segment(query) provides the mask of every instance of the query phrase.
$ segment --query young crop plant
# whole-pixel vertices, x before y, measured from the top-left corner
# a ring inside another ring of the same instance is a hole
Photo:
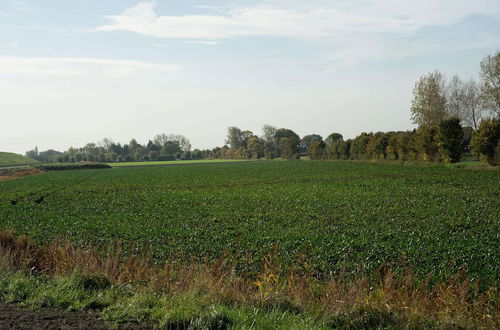
[[[281,264],[291,266],[302,256],[308,263],[299,263],[298,272],[314,272],[319,278],[342,269],[347,277],[370,276],[385,261],[397,275],[412,269],[418,278],[426,278],[430,273],[435,281],[461,271],[486,286],[496,282],[499,266],[497,257],[500,205],[498,200],[500,175],[498,171],[479,170],[469,171],[437,166],[407,166],[344,161],[304,161],[276,162],[225,163],[197,166],[122,168],[109,170],[55,171],[0,183],[0,227],[13,229],[20,235],[24,234],[41,244],[64,238],[75,244],[93,244],[99,253],[105,254],[110,244],[119,242],[128,254],[143,252],[155,260],[214,260],[225,254],[239,272],[250,274],[260,274],[266,254],[276,246]]]

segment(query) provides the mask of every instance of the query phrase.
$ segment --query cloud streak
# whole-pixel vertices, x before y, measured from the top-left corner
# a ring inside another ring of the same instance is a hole
[[[175,65],[170,65],[128,60],[119,60],[79,57],[0,57],[0,74],[30,74],[60,76],[94,76],[121,77],[144,71],[169,72],[179,70],[181,66]]]
[[[219,42],[218,41],[210,40],[194,40],[190,41],[186,41],[186,43],[202,45],[209,46],[215,46],[219,44]]]
[[[313,0],[306,3],[297,1],[269,1],[255,6],[230,6],[227,10],[220,9],[214,14],[174,16],[158,16],[155,11],[155,2],[141,2],[118,15],[105,17],[112,23],[98,27],[95,31],[129,31],[152,37],[181,39],[216,40],[247,36],[273,36],[289,38],[334,38],[352,34],[370,35],[384,33],[400,33],[411,32],[427,26],[452,24],[468,16],[476,14],[494,16],[500,16],[500,3],[492,0],[475,1],[463,0],[406,1],[392,0],[367,0],[361,5],[342,1],[332,2]]]

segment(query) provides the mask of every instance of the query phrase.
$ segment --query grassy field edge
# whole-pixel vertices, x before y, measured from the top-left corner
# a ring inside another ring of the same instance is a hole
[[[37,161],[26,157],[19,154],[7,152],[0,152],[0,168],[4,167],[19,166],[30,165],[38,163]]]
[[[118,245],[110,249],[107,255],[101,256],[90,247],[78,247],[62,240],[46,247],[35,245],[25,236],[16,237],[12,231],[5,230],[0,233],[0,300],[6,303],[20,305],[31,308],[52,307],[75,311],[96,310],[113,326],[121,324],[137,324],[163,328],[264,329],[284,328],[291,329],[366,328],[491,328],[498,323],[498,307],[497,290],[494,286],[485,291],[479,291],[479,287],[459,273],[447,281],[431,285],[425,282],[419,284],[410,273],[400,277],[394,276],[384,264],[371,281],[366,278],[349,280],[338,277],[319,282],[314,276],[297,274],[293,269],[283,269],[273,262],[273,256],[269,254],[262,273],[252,278],[238,274],[224,256],[213,262],[200,263],[171,261],[159,264],[138,255],[124,256]]]

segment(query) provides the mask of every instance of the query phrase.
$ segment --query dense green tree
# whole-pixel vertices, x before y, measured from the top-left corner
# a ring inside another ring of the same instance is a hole
[[[388,137],[385,133],[381,132],[377,132],[371,137],[369,145],[367,146],[368,150],[367,150],[369,154],[371,154],[374,158],[378,159],[381,157],[386,160],[387,156]]]
[[[254,136],[253,132],[249,130],[243,130],[241,134],[241,139],[240,143],[242,147],[247,148],[247,146],[248,140]]]
[[[349,139],[347,141],[346,139],[344,146],[343,144],[343,149],[342,156],[343,154],[343,159],[350,159],[351,155],[351,151],[352,141],[353,140]]]
[[[307,154],[308,152],[309,147],[315,142],[323,142],[323,137],[317,134],[311,134],[305,136],[301,139],[299,148],[299,152],[303,155]]]
[[[243,146],[244,137],[243,136],[243,132],[240,128],[236,127],[232,126],[234,127],[229,127],[227,130],[227,136],[225,142],[225,143],[229,145],[229,147],[233,149],[237,149]]]
[[[325,140],[325,142],[327,145],[328,146],[337,141],[339,141],[343,140],[343,138],[342,134],[338,133],[331,133]]]
[[[264,141],[256,136],[251,136],[247,141],[247,150],[250,154],[252,158],[257,159],[263,156],[264,154]]]
[[[307,154],[310,159],[313,160],[318,160],[325,159],[326,155],[326,145],[323,141],[319,141],[317,140],[312,142],[309,146],[307,150]]]
[[[396,139],[397,139],[396,145],[397,155],[397,159],[405,161],[409,159],[410,143],[412,133],[410,132],[399,132],[397,135]]]
[[[471,142],[471,149],[474,154],[480,157],[482,161],[490,165],[498,165],[500,156],[500,148],[499,144],[500,140],[500,118],[485,120],[480,124],[478,129],[474,131]]]
[[[163,144],[163,145],[161,149],[161,156],[165,158],[165,160],[171,160],[176,159],[180,156],[182,152],[182,148],[180,146],[179,141],[168,141]]]
[[[285,152],[282,146],[286,146],[286,150],[287,156],[283,158],[294,157],[298,157],[299,154],[300,138],[295,132],[289,129],[281,128],[276,131],[274,138],[275,143],[278,147],[277,151],[279,156],[283,157],[283,152]],[[281,141],[284,137],[288,140],[284,143]]]
[[[462,127],[460,124],[460,118],[451,118],[442,121],[439,126],[439,145],[440,149],[441,159],[444,163],[455,163],[460,161],[462,150],[463,132]]]
[[[266,140],[264,143],[264,157],[267,159],[272,159],[275,157],[277,148],[272,140]]]
[[[419,151],[422,155],[423,160],[431,162],[435,160],[437,153],[439,149],[439,130],[437,126],[422,126],[417,130],[416,137],[416,141]]]
[[[356,159],[365,159],[369,158],[368,154],[367,153],[367,146],[370,141],[370,140],[373,135],[372,133],[367,133],[363,132],[352,141],[351,148],[351,156]]]
[[[278,147],[279,142],[276,137],[277,128],[271,125],[264,125],[262,129],[263,135],[262,133],[262,137],[264,144],[263,149],[264,157],[267,159],[271,159],[277,156],[278,152],[279,146]]]
[[[393,160],[397,160],[401,157],[399,155],[398,144],[399,140],[398,138],[400,133],[398,132],[388,132],[387,135],[387,146],[386,151],[389,159]]]
[[[157,151],[159,152],[161,147],[153,143],[153,141],[149,140],[146,146],[146,150],[149,152],[153,151]]]
[[[324,144],[326,145],[326,149],[327,155],[329,159],[342,159],[343,157],[344,148],[345,142],[341,140],[336,141],[332,142],[329,144]]]
[[[279,146],[281,153],[281,158],[286,159],[296,159],[299,157],[299,153],[297,140],[292,137],[282,137],[280,140]]]

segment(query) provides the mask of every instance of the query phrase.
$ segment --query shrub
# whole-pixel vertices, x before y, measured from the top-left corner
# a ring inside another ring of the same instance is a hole
[[[387,134],[382,132],[378,132],[373,136],[372,141],[372,148],[371,153],[373,158],[378,159],[382,156],[384,160],[385,159],[387,158],[388,136]]]
[[[107,169],[111,168],[111,166],[107,164],[97,163],[81,163],[65,164],[56,163],[52,164],[45,164],[35,165],[34,167],[37,169],[44,171],[49,171],[70,170],[94,169]]]
[[[327,147],[328,158],[333,159],[342,159],[343,157],[346,142],[342,140],[337,141],[333,142]]]
[[[294,139],[286,137],[280,139],[279,145],[281,150],[281,157],[284,159],[294,159],[298,158],[299,154],[298,153],[298,148],[296,143]]]
[[[416,145],[419,151],[422,155],[424,160],[430,162],[434,161],[437,153],[439,149],[438,143],[439,133],[438,127],[434,126],[430,127],[426,126],[421,126],[416,133]]]
[[[445,163],[455,163],[460,161],[463,137],[463,132],[462,128],[460,124],[460,119],[456,118],[450,118],[442,121],[439,126],[439,143],[441,154],[441,160]]]
[[[307,151],[307,153],[310,159],[315,160],[319,160],[324,159],[326,154],[325,150],[326,144],[322,141],[314,141],[309,147]]]
[[[368,159],[367,152],[367,145],[369,144],[370,140],[373,135],[372,133],[367,133],[363,132],[352,141],[351,148],[351,156],[356,159]]]
[[[473,134],[471,142],[471,149],[474,154],[479,157],[484,162],[490,165],[494,165],[498,164],[498,154],[496,158],[496,155],[500,138],[500,119],[492,119],[488,120],[484,120],[479,126],[479,127]]]

